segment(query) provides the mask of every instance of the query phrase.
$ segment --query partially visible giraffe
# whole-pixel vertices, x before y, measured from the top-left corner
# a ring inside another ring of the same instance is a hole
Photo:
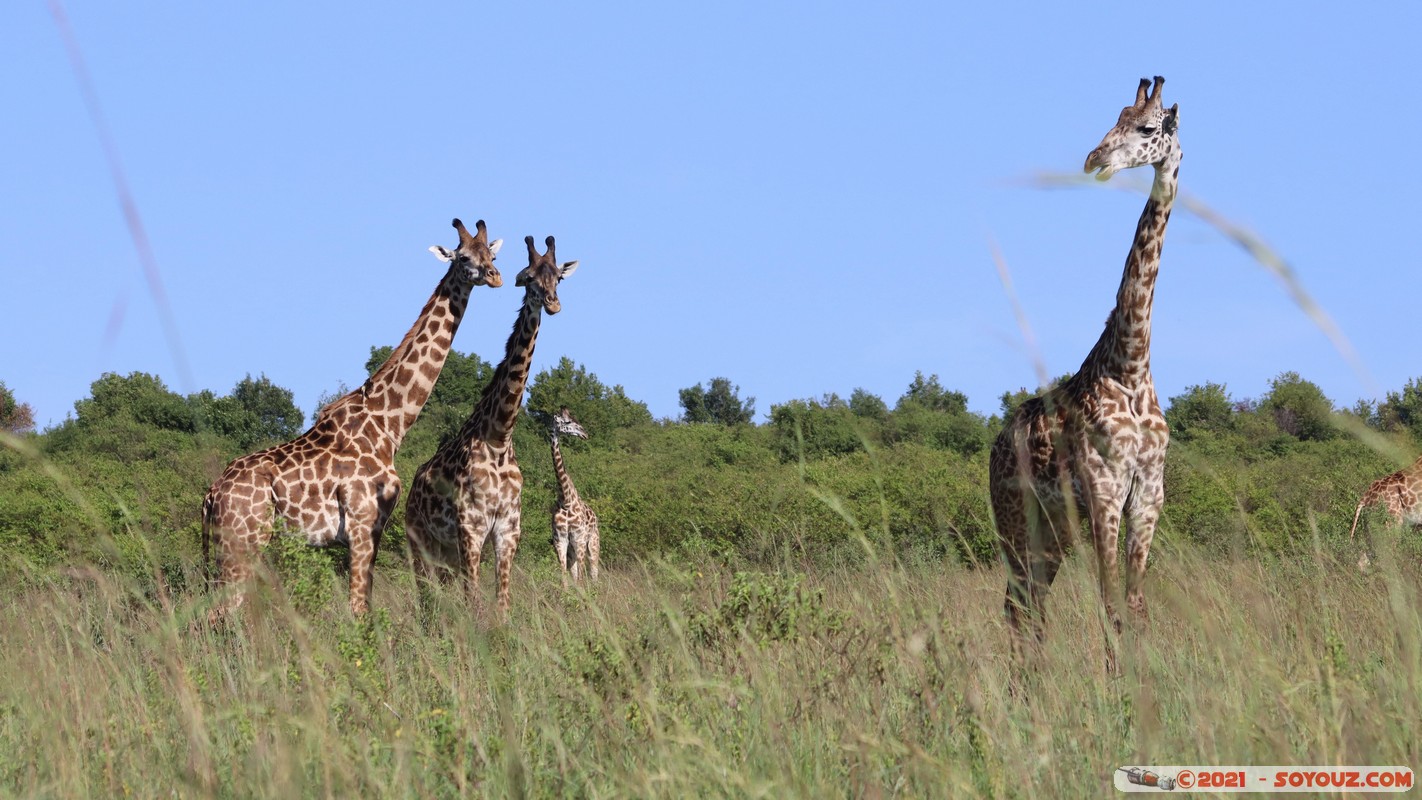
[[[1355,516],[1350,532],[1350,539],[1354,539],[1363,511],[1369,506],[1382,503],[1396,526],[1409,525],[1415,528],[1422,528],[1422,457],[1411,465],[1380,479],[1371,484],[1362,497],[1355,512]],[[1359,567],[1366,570],[1371,560],[1365,551],[1359,559]]]
[[[567,471],[559,444],[560,434],[588,439],[587,431],[573,417],[570,410],[564,405],[556,416],[542,412],[529,412],[548,428],[553,463],[557,484],[557,500],[552,512],[552,544],[557,559],[567,578],[569,574],[574,582],[579,579],[582,565],[586,563],[589,578],[594,581],[598,579],[600,551],[600,537],[597,517],[592,508],[582,501]]]
[[[1169,435],[1150,372],[1151,311],[1163,239],[1176,194],[1181,151],[1177,137],[1178,105],[1162,108],[1162,77],[1140,82],[1134,103],[1121,111],[1118,121],[1086,159],[1084,170],[1104,181],[1118,171],[1148,164],[1154,167],[1154,181],[1127,257],[1114,308],[1096,345],[1071,379],[1020,406],[997,439],[990,454],[990,493],[1002,552],[1010,572],[1005,607],[1017,652],[1028,637],[1043,640],[1045,595],[1073,541],[1080,515],[1090,522],[1105,620],[1119,634],[1122,623],[1113,599],[1117,577],[1117,544],[1123,513],[1127,529],[1126,605],[1141,618],[1147,614],[1142,588],[1149,550],[1164,500],[1164,461]],[[1107,670],[1119,672],[1111,631],[1106,632]]]
[[[506,355],[458,435],[444,443],[416,472],[407,501],[406,534],[417,580],[448,580],[457,572],[462,572],[471,605],[479,607],[478,568],[486,540],[493,535],[496,559],[498,612],[502,619],[509,607],[509,577],[520,534],[522,477],[511,440],[522,402],[542,313],[555,314],[562,308],[557,294],[558,283],[573,273],[579,262],[557,264],[554,237],[546,237],[547,253],[538,254],[532,236],[526,237],[529,265],[519,273],[515,284],[526,288],[523,303],[506,346]]]
[[[211,487],[202,505],[204,564],[210,547],[215,548],[216,584],[239,583],[250,574],[257,549],[272,537],[279,520],[313,546],[347,545],[351,553],[350,604],[353,614],[364,614],[369,604],[372,567],[382,533],[402,489],[393,464],[396,451],[427,400],[442,369],[474,285],[501,286],[503,280],[493,262],[503,240],[488,241],[484,220],[476,222],[477,234],[471,235],[459,219],[452,221],[461,241],[453,252],[437,244],[429,249],[450,266],[415,322],[386,361],[360,387],[320,409],[311,428],[294,440],[233,460]],[[243,602],[240,589],[214,607],[209,619],[215,624]]]

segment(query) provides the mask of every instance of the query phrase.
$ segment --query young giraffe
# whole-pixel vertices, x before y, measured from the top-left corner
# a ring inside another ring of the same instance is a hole
[[[534,417],[549,427],[553,464],[557,481],[557,500],[552,512],[552,544],[557,559],[567,578],[570,573],[573,581],[579,580],[582,565],[586,562],[589,579],[596,581],[599,575],[600,537],[597,517],[592,508],[582,501],[566,469],[559,444],[559,435],[567,435],[588,439],[588,433],[573,417],[565,405],[556,416],[541,412],[532,412]]]
[[[520,534],[522,477],[513,448],[512,435],[519,414],[542,313],[555,314],[562,308],[556,292],[559,282],[573,273],[579,262],[556,263],[554,236],[546,239],[547,253],[537,254],[532,235],[527,237],[529,264],[517,277],[516,285],[525,287],[524,301],[506,346],[506,355],[457,436],[441,445],[433,457],[417,470],[407,502],[406,533],[417,580],[448,580],[461,566],[471,604],[479,607],[477,576],[483,546],[492,533],[495,546],[499,617],[506,616],[509,605],[509,577]]]
[[[204,564],[208,559],[209,541],[215,550],[216,584],[239,583],[250,574],[256,550],[273,536],[277,519],[289,524],[312,546],[347,545],[351,554],[350,607],[357,616],[368,609],[371,586],[371,570],[382,533],[402,488],[392,462],[403,437],[417,418],[440,373],[467,305],[473,285],[502,286],[502,279],[493,262],[503,241],[488,242],[484,220],[476,222],[477,234],[471,236],[460,220],[454,219],[460,242],[454,252],[437,245],[429,249],[450,266],[416,321],[384,364],[360,387],[322,408],[311,428],[296,439],[232,461],[211,487],[202,505]],[[243,602],[241,590],[214,607],[210,618],[214,625]]]
[[[1010,572],[1005,604],[1016,653],[1029,635],[1041,642],[1045,596],[1073,539],[1079,513],[1090,523],[1106,620],[1119,634],[1122,624],[1114,603],[1118,535],[1123,513],[1127,527],[1128,565],[1125,596],[1127,606],[1141,618],[1147,616],[1142,586],[1150,546],[1163,503],[1164,459],[1169,436],[1150,373],[1151,310],[1163,239],[1176,194],[1181,150],[1177,139],[1178,105],[1162,109],[1162,77],[1140,81],[1134,104],[1123,109],[1116,124],[1087,158],[1084,169],[1104,181],[1118,171],[1148,164],[1154,166],[1154,181],[1127,258],[1115,306],[1097,343],[1073,377],[1044,395],[1022,404],[996,440],[990,456],[990,492],[1001,548]],[[1113,674],[1119,671],[1110,630],[1106,634],[1107,669]]]
[[[1357,507],[1349,538],[1354,540],[1363,511],[1369,506],[1382,503],[1396,526],[1409,525],[1415,528],[1422,528],[1422,483],[1422,457],[1411,465],[1373,482],[1363,495]],[[1366,569],[1371,560],[1365,551],[1359,559],[1359,568]]]

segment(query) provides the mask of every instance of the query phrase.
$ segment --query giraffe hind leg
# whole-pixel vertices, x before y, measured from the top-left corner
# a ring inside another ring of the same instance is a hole
[[[594,581],[598,580],[599,570],[600,544],[600,537],[598,528],[595,523],[590,529],[587,544],[587,548],[589,560],[588,575],[590,580]]]

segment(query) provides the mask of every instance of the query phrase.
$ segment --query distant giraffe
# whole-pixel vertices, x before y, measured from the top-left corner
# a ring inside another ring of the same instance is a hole
[[[1349,538],[1354,540],[1363,511],[1371,505],[1382,504],[1397,526],[1409,525],[1415,528],[1422,528],[1422,479],[1422,457],[1409,466],[1373,482],[1363,495],[1357,507]],[[1366,570],[1370,560],[1368,554],[1364,551],[1358,565]]]
[[[1107,621],[1119,634],[1122,624],[1114,603],[1118,536],[1124,510],[1127,533],[1126,605],[1142,619],[1147,615],[1142,585],[1151,543],[1164,500],[1164,459],[1169,436],[1150,373],[1151,310],[1163,239],[1176,194],[1181,151],[1177,137],[1178,105],[1162,109],[1162,77],[1140,81],[1134,104],[1123,109],[1116,124],[1086,159],[1085,169],[1104,181],[1120,170],[1151,164],[1156,174],[1126,261],[1115,306],[1096,345],[1071,379],[1020,406],[997,439],[990,454],[990,492],[1001,548],[1010,572],[1005,605],[1016,651],[1030,634],[1042,641],[1044,598],[1073,539],[1078,514],[1089,521],[1094,541],[1100,591]],[[1106,635],[1107,669],[1113,674],[1119,671],[1110,631]]]
[[[449,268],[415,322],[384,364],[360,387],[322,408],[311,428],[294,440],[233,460],[211,487],[202,505],[204,563],[208,559],[209,538],[215,551],[217,585],[240,582],[250,574],[257,549],[274,535],[277,522],[286,523],[311,546],[347,545],[351,553],[350,604],[353,614],[364,614],[369,604],[372,567],[382,533],[402,488],[392,462],[403,437],[417,418],[440,374],[474,285],[501,286],[503,281],[493,262],[503,241],[488,242],[484,221],[476,222],[477,234],[472,236],[457,218],[453,221],[461,242],[454,252],[438,245],[430,248]],[[214,624],[243,603],[240,589],[213,609],[210,619]]]
[[[509,577],[520,534],[522,477],[513,448],[512,434],[519,414],[542,313],[555,314],[562,308],[557,293],[558,283],[573,273],[579,262],[556,263],[554,237],[546,237],[547,253],[537,254],[532,235],[525,238],[530,264],[517,277],[516,285],[525,287],[524,301],[506,346],[506,355],[457,436],[445,442],[417,471],[407,500],[406,535],[417,580],[449,580],[456,570],[463,573],[471,605],[479,608],[478,569],[486,539],[493,535],[496,560],[498,612],[502,619],[509,608]]]
[[[582,565],[587,562],[589,579],[597,581],[599,571],[600,537],[597,517],[592,508],[582,501],[567,471],[559,444],[560,434],[586,439],[588,435],[584,428],[573,418],[569,409],[565,405],[556,416],[541,412],[530,413],[548,428],[554,469],[557,482],[557,500],[552,512],[552,545],[561,568],[575,582],[579,579]]]

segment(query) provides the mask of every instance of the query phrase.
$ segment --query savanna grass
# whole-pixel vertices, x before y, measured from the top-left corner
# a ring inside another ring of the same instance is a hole
[[[330,564],[277,557],[231,629],[214,632],[199,624],[212,598],[91,570],[66,570],[35,581],[0,612],[0,790],[19,796],[348,797],[536,796],[540,797],[747,796],[1071,797],[1109,794],[1114,767],[1129,763],[1417,764],[1422,736],[1422,570],[1377,535],[1375,569],[1367,575],[1322,548],[1302,558],[1220,562],[1203,550],[1160,543],[1148,588],[1152,622],[1123,637],[1124,677],[1106,679],[1094,575],[1083,557],[1070,560],[1050,595],[1048,641],[1020,696],[1009,694],[1008,641],[1000,613],[1004,577],[999,569],[894,565],[750,572],[707,563],[624,563],[595,586],[566,589],[552,567],[516,574],[513,613],[505,626],[494,626],[458,592],[435,587],[423,616],[406,573],[386,567],[377,584],[376,611],[364,622],[350,619]],[[282,586],[308,587],[326,580],[331,600],[312,611]]]

